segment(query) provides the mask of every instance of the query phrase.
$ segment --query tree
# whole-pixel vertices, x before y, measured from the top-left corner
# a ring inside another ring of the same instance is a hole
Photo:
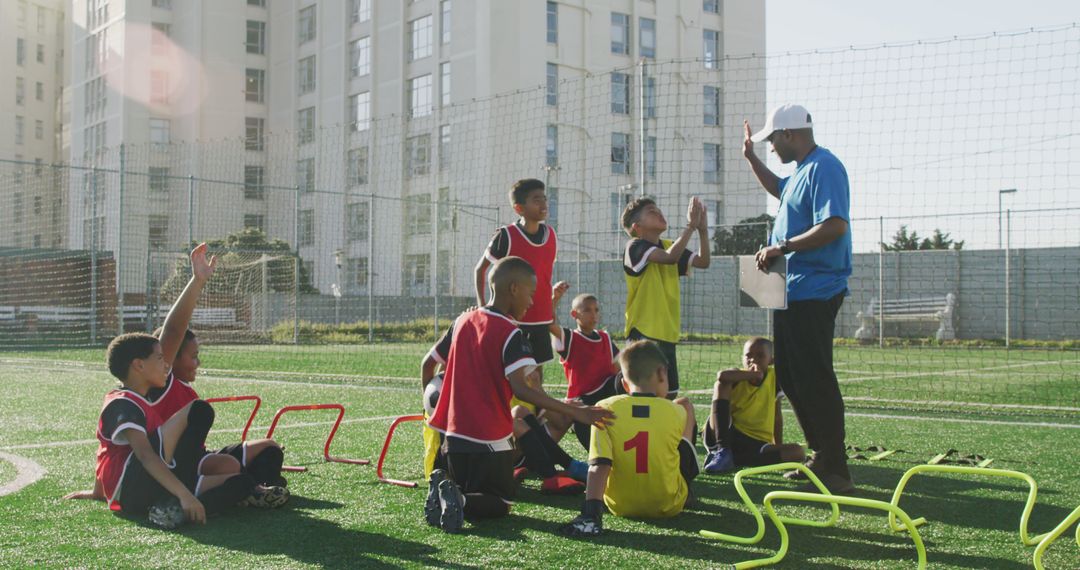
[[[950,234],[943,232],[939,229],[935,229],[931,237],[920,239],[916,231],[908,232],[907,225],[901,225],[898,231],[894,234],[891,244],[883,244],[884,250],[889,251],[943,250],[961,250],[965,242],[951,239]]]
[[[713,238],[713,255],[748,255],[754,253],[767,242],[767,230],[772,228],[774,221],[774,217],[767,214],[763,214],[756,217],[741,220],[737,225],[728,227],[716,227]]]

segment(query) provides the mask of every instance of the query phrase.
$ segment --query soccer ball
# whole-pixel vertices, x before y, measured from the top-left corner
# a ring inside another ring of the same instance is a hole
[[[427,385],[424,390],[423,399],[423,406],[426,413],[429,417],[433,415],[440,395],[443,381],[443,374],[441,373],[435,376]]]

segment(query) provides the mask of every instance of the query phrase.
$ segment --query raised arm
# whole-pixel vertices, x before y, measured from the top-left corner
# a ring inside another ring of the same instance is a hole
[[[699,219],[699,213],[702,207],[700,201],[695,197],[690,200],[687,210],[687,225],[683,230],[678,238],[665,250],[657,248],[652,250],[648,256],[649,263],[670,264],[677,264],[679,261],[697,227]]]
[[[749,163],[755,176],[764,190],[774,197],[779,199],[779,179],[754,152],[753,142],[751,139],[751,130],[748,121],[744,121],[744,134],[743,155]]]
[[[708,235],[708,225],[707,210],[705,205],[701,203],[698,215],[697,226],[699,241],[700,246],[696,256],[694,257],[692,265],[696,268],[708,268],[711,262],[710,255],[711,246]]]
[[[561,342],[565,339],[562,338],[562,328],[559,323],[558,316],[558,304],[561,299],[569,289],[569,284],[564,281],[560,281],[553,286],[552,297],[552,312],[553,318],[552,322],[548,324],[549,333],[555,337]]]
[[[190,253],[192,276],[185,288],[170,310],[165,320],[159,341],[161,345],[164,359],[167,364],[171,365],[182,343],[190,322],[193,311],[197,304],[198,299],[206,283],[215,270],[216,262],[216,256],[212,256],[207,260],[207,243],[201,243]]]

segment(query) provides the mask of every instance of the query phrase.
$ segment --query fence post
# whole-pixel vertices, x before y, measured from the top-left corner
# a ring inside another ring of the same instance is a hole
[[[1005,309],[1005,346],[1007,350],[1011,347],[1011,322],[1010,318],[1011,300],[1011,208],[1006,213],[1005,248],[1005,301],[1004,305]]]
[[[373,193],[369,194],[368,239],[367,275],[366,277],[367,285],[368,309],[367,313],[368,329],[368,344],[373,343],[374,324],[373,304],[374,248],[374,232],[373,234],[375,219],[375,197]]]
[[[194,240],[194,212],[195,190],[195,178],[193,175],[189,175],[188,180],[188,242],[187,247],[192,247]]]
[[[294,186],[294,226],[295,260],[294,283],[294,292],[295,298],[294,302],[293,315],[294,324],[293,337],[294,346],[299,344],[299,307],[302,297],[300,286],[300,272],[302,267],[300,249],[300,185]]]
[[[153,330],[154,319],[157,312],[157,304],[152,302],[153,296],[153,289],[151,257],[152,255],[151,250],[148,246],[146,249],[146,270],[145,281],[146,285],[144,306],[145,304],[145,332],[149,335]]]
[[[437,191],[431,206],[433,240],[432,248],[433,246],[430,280],[434,304],[433,333],[433,338],[436,343],[439,339],[439,309],[438,272],[439,262],[439,229],[440,221],[439,219],[438,194]]]
[[[89,322],[90,332],[90,344],[96,343],[97,313],[97,247],[98,235],[97,218],[98,170],[95,166],[92,170],[91,183],[91,209],[90,256],[90,268],[91,272],[90,283],[90,318]]]
[[[646,196],[646,191],[645,186],[647,177],[645,172],[646,168],[646,159],[645,155],[646,141],[645,96],[646,61],[645,58],[640,58],[637,68],[638,98],[638,117],[639,121],[638,144],[638,174],[639,196]]]
[[[879,229],[878,282],[878,306],[879,348],[884,348],[884,316],[883,312],[884,302],[884,295],[883,291],[884,285],[884,227],[883,216],[879,216]]]
[[[123,237],[124,217],[124,202],[126,167],[126,159],[125,144],[121,143],[119,149],[119,177],[118,218],[119,222],[117,226],[119,234],[118,236],[117,255],[114,268],[117,294],[117,335],[124,334],[124,290],[122,278],[123,254],[125,241]]]
[[[576,286],[582,289],[582,278],[581,273],[582,253],[581,244],[582,234],[579,228],[576,238]],[[596,294],[599,295],[599,290]]]

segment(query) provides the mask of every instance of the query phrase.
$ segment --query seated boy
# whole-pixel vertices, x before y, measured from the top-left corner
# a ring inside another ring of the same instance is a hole
[[[562,327],[555,321],[549,326],[553,347],[560,357],[568,383],[566,398],[592,406],[604,399],[624,392],[617,358],[620,350],[607,332],[597,328],[600,317],[600,307],[596,295],[584,293],[573,298],[570,314],[578,326],[573,330]],[[574,424],[575,435],[586,450],[590,447],[590,425]],[[555,308],[569,287],[566,282],[558,282],[554,288],[552,301]],[[552,427],[555,440],[561,438],[562,433],[557,425]]]
[[[615,413],[618,419],[604,431],[594,429],[591,435],[590,464],[585,503],[580,515],[559,530],[569,536],[596,536],[602,533],[602,515],[605,505],[615,516],[653,518],[674,516],[682,511],[690,495],[689,485],[699,471],[692,440],[696,429],[692,405],[686,397],[667,401],[667,361],[661,349],[651,341],[637,341],[626,347],[618,357],[629,393],[602,400],[598,405]]]
[[[629,341],[645,339],[655,341],[664,353],[668,363],[669,398],[673,399],[680,389],[676,347],[681,333],[680,322],[680,277],[689,276],[691,268],[708,268],[710,264],[710,248],[706,208],[696,196],[690,200],[687,212],[687,225],[676,241],[661,238],[668,227],[665,217],[652,198],[640,197],[627,204],[622,216],[623,228],[632,239],[627,243],[624,253],[623,266],[627,287],[625,332]],[[695,253],[686,248],[694,232],[698,234],[700,250]]]
[[[782,415],[780,409],[780,396],[773,366],[772,342],[762,337],[753,337],[745,343],[743,351],[743,370],[733,369],[719,371],[714,388],[711,413],[703,433],[703,441],[708,452],[704,466],[706,473],[721,473],[737,467],[768,465],[788,461],[801,462],[806,456],[800,445],[782,443]]]
[[[531,304],[536,285],[536,273],[525,259],[510,256],[496,262],[489,278],[494,295],[490,305],[461,314],[429,356],[432,361],[446,363],[441,392],[428,425],[445,435],[444,448],[448,470],[436,469],[430,474],[428,494],[424,509],[427,522],[448,532],[460,532],[466,516],[472,519],[503,516],[509,513],[511,498],[517,489],[513,476],[513,444],[514,421],[509,400],[515,395],[523,401],[560,413],[586,424],[601,423],[612,417],[612,412],[603,409],[576,407],[554,399],[526,382],[525,377],[535,365],[528,343],[515,323]],[[434,372],[435,366],[425,364],[423,370],[425,387]]]

